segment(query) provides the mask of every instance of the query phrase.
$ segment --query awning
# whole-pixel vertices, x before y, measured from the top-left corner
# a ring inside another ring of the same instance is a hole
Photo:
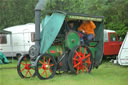
[[[0,34],[11,34],[11,32],[10,31],[0,30]]]

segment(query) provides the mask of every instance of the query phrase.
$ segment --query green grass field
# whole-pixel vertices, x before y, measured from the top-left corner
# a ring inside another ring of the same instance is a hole
[[[46,80],[40,80],[36,77],[34,77],[30,79],[21,79],[17,73],[17,70],[15,68],[13,69],[0,69],[0,85],[128,85],[128,67],[124,67],[117,65],[115,65],[109,62],[105,62],[97,69],[93,69],[91,73],[90,74],[86,73],[81,73],[78,75],[69,74],[67,73],[68,74],[55,75],[52,79]],[[0,68],[12,67],[15,67],[17,62],[18,61],[14,61],[14,63],[12,63],[4,65],[0,65]]]

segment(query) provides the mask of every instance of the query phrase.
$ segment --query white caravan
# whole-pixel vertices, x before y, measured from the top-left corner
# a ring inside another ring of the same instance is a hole
[[[122,45],[119,52],[118,56],[117,60],[118,58],[118,62],[120,65],[124,65],[124,66],[128,65],[128,33],[127,31],[127,35],[126,35]]]
[[[10,31],[11,33],[12,34],[2,33],[0,35],[0,52],[3,52],[7,57],[12,56],[19,56],[25,53],[28,53],[28,51],[30,47],[30,46],[34,44],[34,40],[35,24],[33,23],[29,23],[24,25],[19,25],[10,27],[3,29],[6,31]]]

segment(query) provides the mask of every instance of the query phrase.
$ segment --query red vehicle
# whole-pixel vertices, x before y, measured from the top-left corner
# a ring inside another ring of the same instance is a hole
[[[121,40],[120,42],[115,31],[111,30],[104,30],[104,55],[118,55],[122,42]]]

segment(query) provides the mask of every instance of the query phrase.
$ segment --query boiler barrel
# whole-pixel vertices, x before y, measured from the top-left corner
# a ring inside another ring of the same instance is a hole
[[[61,56],[63,54],[63,50],[64,50],[62,46],[56,45],[58,46],[51,46],[46,53],[47,53],[55,57]]]

